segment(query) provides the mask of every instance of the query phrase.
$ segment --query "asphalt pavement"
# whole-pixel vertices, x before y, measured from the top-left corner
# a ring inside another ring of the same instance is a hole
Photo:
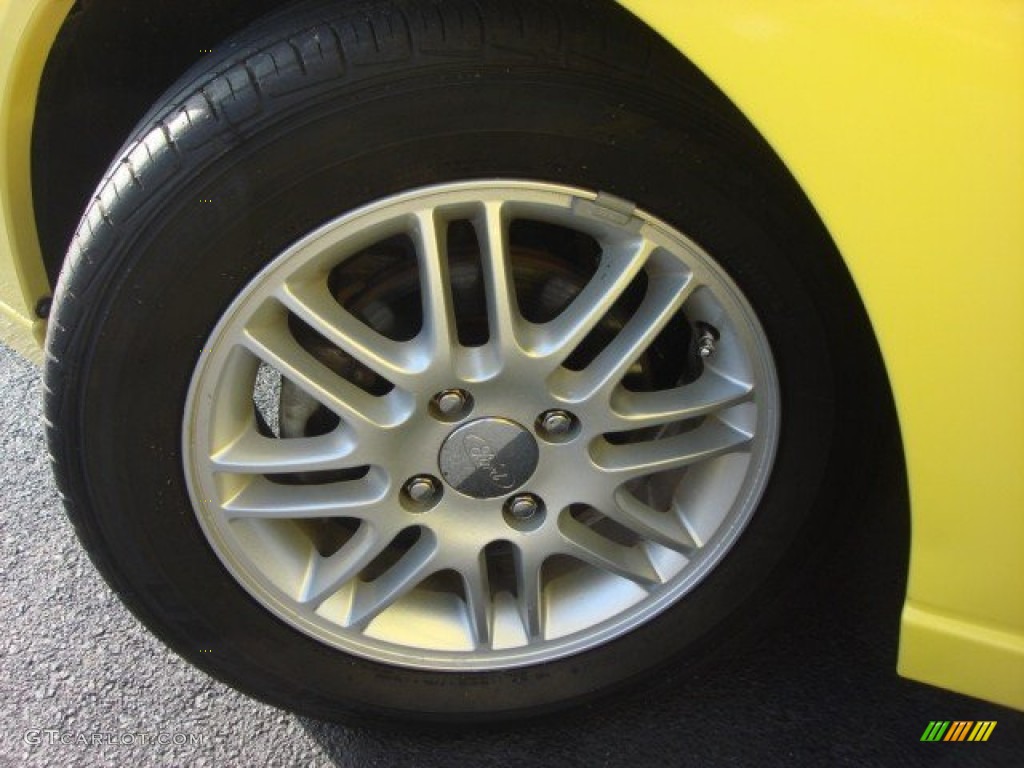
[[[908,533],[897,470],[875,488],[863,516],[793,604],[793,618],[752,646],[674,686],[517,727],[463,733],[354,728],[296,717],[246,698],[190,667],[151,636],[109,591],[78,544],[64,515],[49,471],[40,413],[40,371],[7,349],[0,346],[0,723],[0,765],[93,766],[512,766],[811,766],[1024,766],[1024,714],[905,680],[895,676],[896,634],[904,585],[903,564]],[[920,743],[922,734],[931,720],[995,720],[997,725],[986,743]]]

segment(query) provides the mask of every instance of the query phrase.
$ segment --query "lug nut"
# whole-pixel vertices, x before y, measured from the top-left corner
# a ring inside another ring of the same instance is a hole
[[[571,429],[573,422],[573,418],[569,413],[559,410],[555,410],[545,414],[542,420],[542,424],[545,430],[550,433],[556,435],[566,434]]]
[[[404,487],[404,491],[410,500],[418,504],[423,505],[428,504],[435,500],[440,490],[439,482],[433,477],[424,475],[414,477],[407,482]]]
[[[528,520],[540,511],[540,501],[535,497],[529,494],[525,494],[511,498],[508,503],[508,511],[511,516],[518,520]]]
[[[553,442],[560,442],[568,440],[574,435],[578,422],[574,415],[564,410],[551,410],[542,414],[538,419],[536,425],[541,436]]]
[[[542,527],[545,521],[546,510],[543,502],[538,496],[528,493],[521,493],[507,499],[503,507],[504,519],[507,525],[523,534],[535,531]]]
[[[440,411],[447,415],[453,414],[462,408],[465,404],[466,400],[464,394],[457,390],[449,390],[440,394],[437,399],[437,404]]]
[[[438,393],[432,400],[432,409],[436,417],[446,420],[456,420],[464,416],[472,406],[472,399],[467,391],[460,389],[449,389]]]

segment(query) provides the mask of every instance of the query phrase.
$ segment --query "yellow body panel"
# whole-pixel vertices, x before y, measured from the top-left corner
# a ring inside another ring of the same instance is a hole
[[[41,345],[45,332],[45,323],[36,317],[35,308],[38,301],[50,294],[39,246],[32,203],[29,149],[39,83],[49,50],[73,0],[0,0],[0,339],[36,361],[41,361]]]
[[[912,545],[908,594],[902,621],[900,671],[905,675],[1024,709],[1024,3],[1014,0],[821,0],[810,2],[763,0],[622,0],[626,5],[688,55],[749,117],[789,166],[826,223],[859,286],[880,342],[897,401],[911,485]]]
[[[882,347],[897,403],[908,464],[913,518],[909,589],[901,633],[900,671],[908,676],[1024,709],[1024,311],[1024,1],[1007,0],[619,0],[691,58],[740,107],[774,147],[806,191],[838,245],[863,296]],[[33,304],[48,292],[34,228],[28,159],[36,90],[47,52],[71,0],[0,0],[0,319],[0,338],[27,351],[41,337],[42,323],[33,320]]]

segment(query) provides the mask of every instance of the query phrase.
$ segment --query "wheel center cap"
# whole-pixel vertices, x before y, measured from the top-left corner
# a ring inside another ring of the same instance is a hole
[[[439,468],[447,483],[461,494],[478,499],[488,499],[506,495],[519,488],[531,478],[537,466],[539,454],[537,443],[528,430],[510,420],[499,418],[482,418],[461,426],[450,434],[442,446],[439,457]]]

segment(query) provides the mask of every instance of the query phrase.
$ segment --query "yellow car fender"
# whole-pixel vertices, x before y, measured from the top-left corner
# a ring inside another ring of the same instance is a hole
[[[621,0],[630,9],[681,50],[733,100],[774,147],[816,207],[855,279],[880,343],[896,399],[910,480],[912,536],[908,593],[902,617],[899,669],[903,675],[1024,709],[1024,207],[1024,3],[1009,0],[821,0],[814,2]]]
[[[42,360],[41,346],[45,333],[45,321],[37,316],[36,306],[50,295],[36,231],[32,199],[30,160],[31,135],[39,85],[48,54],[62,24],[73,4],[72,0],[0,0],[0,339],[38,363]]]

